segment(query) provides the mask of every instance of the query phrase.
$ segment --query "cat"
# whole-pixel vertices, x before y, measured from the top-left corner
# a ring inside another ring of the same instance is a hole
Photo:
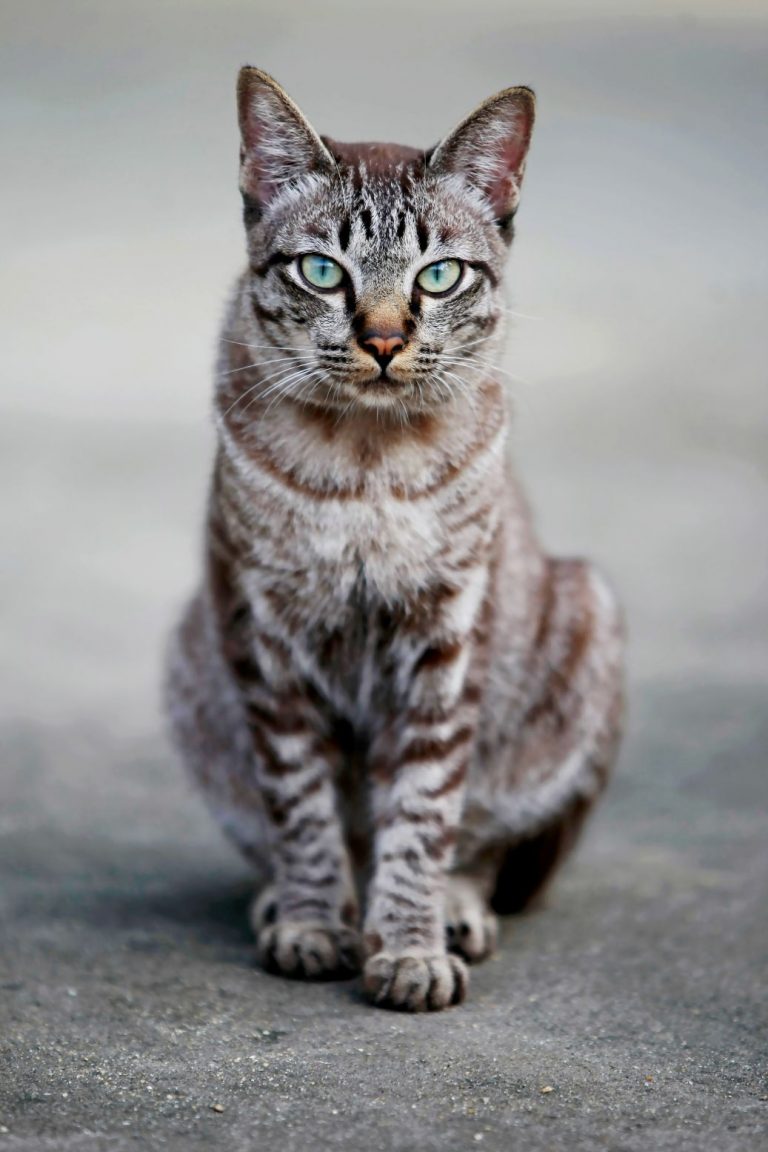
[[[362,975],[364,993],[376,1005],[410,1010],[441,1009],[466,997],[469,963],[488,957],[497,943],[497,912],[520,910],[535,898],[571,846],[610,773],[621,735],[623,623],[613,593],[589,563],[544,555],[507,457],[508,402],[494,366],[506,320],[501,285],[534,119],[534,94],[521,86],[491,96],[432,150],[381,144],[342,144],[317,134],[282,88],[258,68],[246,67],[239,73],[240,174],[249,262],[231,297],[221,337],[215,391],[217,447],[208,507],[203,578],[172,639],[166,694],[175,742],[220,825],[268,881],[251,908],[260,962],[274,973],[313,978]]]

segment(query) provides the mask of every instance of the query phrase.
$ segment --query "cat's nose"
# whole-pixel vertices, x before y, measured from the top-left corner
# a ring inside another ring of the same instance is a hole
[[[359,341],[364,350],[370,353],[384,368],[390,362],[394,355],[405,347],[406,340],[403,332],[366,331],[361,334]]]

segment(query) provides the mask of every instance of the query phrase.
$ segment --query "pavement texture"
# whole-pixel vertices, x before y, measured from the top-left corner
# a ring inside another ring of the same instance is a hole
[[[762,4],[395,3],[374,12],[337,0],[324,4],[90,3],[6,5],[0,41],[4,167],[0,281],[0,533],[4,545],[0,573],[0,1151],[321,1149],[730,1152],[768,1148],[766,1063],[768,638],[766,227],[768,21]],[[371,1010],[354,982],[306,986],[260,973],[244,917],[253,879],[210,822],[169,752],[157,703],[161,649],[177,606],[194,582],[211,441],[207,418],[210,365],[222,297],[242,258],[235,176],[234,71],[246,59],[275,73],[323,132],[428,144],[489,93],[509,83],[531,83],[540,93],[540,116],[510,272],[510,300],[517,316],[506,357],[517,414],[514,448],[550,549],[596,555],[623,594],[630,628],[630,728],[616,779],[575,857],[539,911],[504,922],[499,955],[473,971],[470,1000],[458,1010],[414,1018]]]

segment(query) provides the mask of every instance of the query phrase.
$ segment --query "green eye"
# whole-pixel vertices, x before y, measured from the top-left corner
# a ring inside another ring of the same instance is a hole
[[[416,281],[420,288],[425,292],[436,295],[440,295],[447,292],[457,284],[460,278],[462,270],[461,261],[454,259],[447,259],[433,263],[425,268],[418,274]]]
[[[302,275],[307,282],[314,287],[323,290],[332,290],[338,288],[344,278],[344,272],[340,265],[331,258],[318,254],[311,254],[303,256],[300,260],[299,267]]]

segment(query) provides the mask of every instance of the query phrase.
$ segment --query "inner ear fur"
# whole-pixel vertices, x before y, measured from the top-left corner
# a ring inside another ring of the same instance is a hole
[[[238,116],[241,136],[240,165],[240,186],[246,205],[259,211],[269,205],[286,183],[312,172],[333,170],[333,159],[310,123],[280,85],[268,74],[253,66],[245,66],[240,70],[237,85]]]
[[[535,117],[535,94],[529,87],[519,86],[505,89],[485,101],[436,146],[430,157],[429,168],[436,173],[461,175],[482,194],[490,205],[501,228],[508,226],[519,204],[520,193]]]

